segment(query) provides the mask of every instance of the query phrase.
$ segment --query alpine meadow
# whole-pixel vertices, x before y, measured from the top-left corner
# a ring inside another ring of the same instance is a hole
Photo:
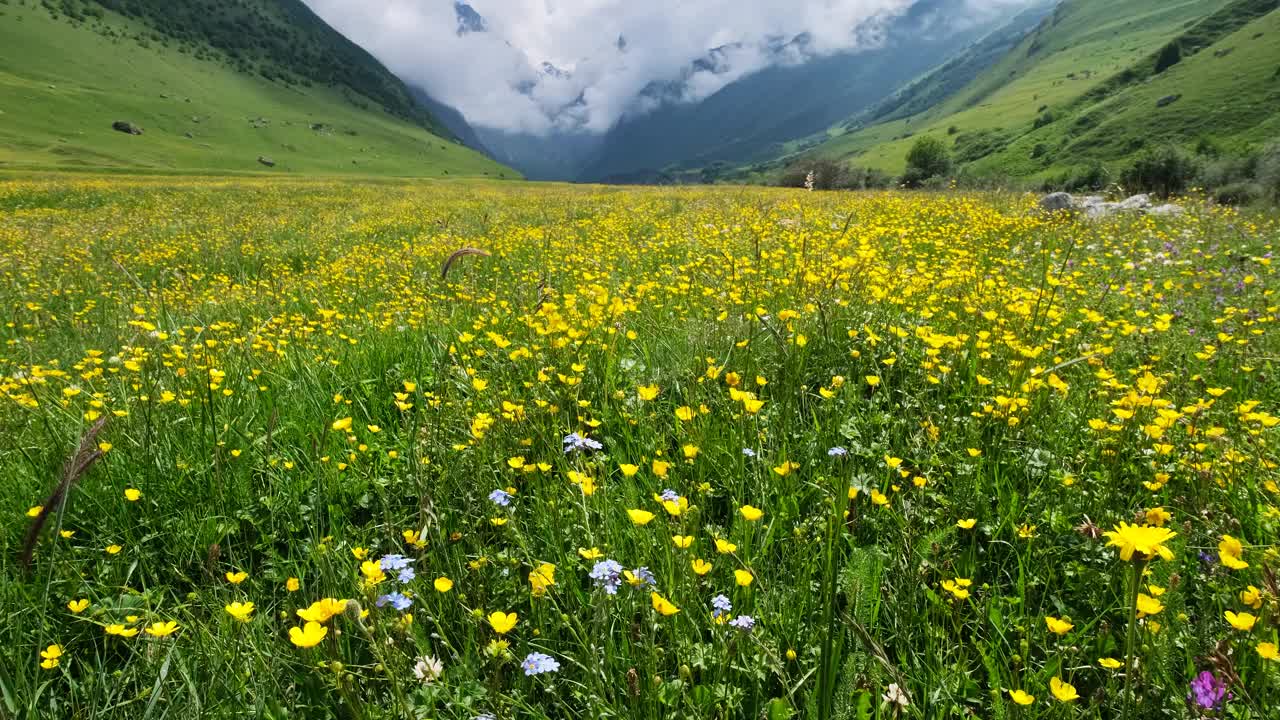
[[[0,71],[0,719],[681,720],[1277,720],[1280,716],[1280,186],[1273,61],[1280,8],[1263,0],[1118,0],[1110,23],[1097,0],[792,0],[517,3],[355,0],[0,0]],[[629,186],[523,180],[552,172],[574,179],[661,183]],[[690,36],[708,53],[662,66]],[[831,100],[805,88],[841,83]],[[479,72],[493,84],[459,88]]]

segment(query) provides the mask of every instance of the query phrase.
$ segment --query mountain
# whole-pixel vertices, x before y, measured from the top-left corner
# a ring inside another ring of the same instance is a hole
[[[553,132],[547,135],[513,132],[477,126],[476,131],[485,150],[497,161],[521,171],[526,177],[536,180],[572,180],[577,178],[583,166],[595,155],[604,139],[602,135],[585,132]]]
[[[956,91],[934,93],[924,102],[908,101],[866,124],[839,128],[824,142],[792,160],[803,163],[803,157],[824,157],[892,172],[902,171],[907,150],[922,134],[945,138],[964,173],[1046,178],[1099,166],[1115,169],[1139,152],[1170,143],[1240,149],[1280,137],[1280,0],[1066,0],[1030,34],[993,65]],[[942,84],[937,73],[916,85]]]
[[[347,173],[420,176],[475,175],[515,177],[519,174],[462,145],[441,121],[420,105],[409,89],[374,58],[329,27],[297,0],[48,0],[40,3],[3,0],[0,8],[0,134],[0,168],[127,168],[167,171]],[[117,120],[143,129],[139,136],[111,129]]]
[[[903,85],[961,52],[1008,19],[994,13],[975,15],[967,0],[922,0],[884,26],[882,40],[863,51],[816,57],[800,64],[780,62],[732,83],[697,103],[669,102],[648,113],[625,117],[603,140],[599,152],[580,173],[580,179],[605,180],[642,176],[668,167],[677,170],[726,163],[747,163],[768,159],[791,149],[788,144],[827,129],[883,101]],[[1027,2],[1022,22],[1032,24],[1051,10],[1049,1]],[[657,99],[679,94],[679,89],[650,88]],[[714,50],[699,62],[712,67],[720,60]],[[801,36],[778,49],[794,55]],[[976,55],[970,65],[987,58]]]
[[[453,107],[437,100],[420,87],[410,85],[409,89],[416,103],[432,115],[435,120],[456,139],[468,147],[485,154],[489,154],[475,130],[468,122],[460,111]]]

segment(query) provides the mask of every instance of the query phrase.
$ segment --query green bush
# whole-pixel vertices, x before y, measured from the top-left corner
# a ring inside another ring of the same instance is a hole
[[[1146,151],[1137,157],[1132,164],[1122,175],[1121,182],[1127,189],[1149,192],[1165,197],[1185,191],[1197,175],[1199,170],[1196,159],[1173,145],[1160,148]]]
[[[1258,184],[1249,182],[1239,182],[1226,185],[1219,188],[1212,194],[1217,202],[1223,205],[1245,205],[1255,202],[1263,196],[1263,190]]]
[[[902,182],[909,187],[918,187],[928,179],[947,175],[951,171],[952,163],[950,151],[942,140],[929,136],[917,139],[906,156],[907,168]]]

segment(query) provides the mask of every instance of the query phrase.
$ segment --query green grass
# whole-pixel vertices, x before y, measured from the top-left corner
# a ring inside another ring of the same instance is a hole
[[[1187,717],[1188,682],[1203,670],[1237,679],[1223,719],[1272,720],[1280,663],[1260,656],[1280,631],[1280,590],[1267,570],[1280,564],[1279,217],[1190,204],[1182,217],[1116,216],[1093,224],[1037,213],[1028,194],[820,193],[772,188],[614,188],[502,182],[66,176],[0,181],[0,717],[13,720],[209,718],[513,719],[772,720],[1148,720]],[[1136,519],[1165,526],[1170,557],[1124,559],[1102,532]],[[84,452],[102,454],[60,504],[47,500],[81,437],[106,420]],[[324,598],[344,599],[313,648],[292,641],[308,607]],[[590,574],[604,558],[654,576],[607,591]],[[17,562],[40,504],[49,510],[29,571]],[[718,594],[756,622],[750,632],[712,618]],[[555,658],[559,671],[528,677],[520,663],[535,651]],[[385,553],[411,558],[416,578],[378,572]],[[412,670],[421,656],[439,658],[444,674],[427,685]],[[900,713],[880,703],[893,683],[912,701]],[[405,613],[377,600],[394,588],[413,596]],[[1133,578],[1141,578],[1146,618],[1132,622]],[[1079,690],[1069,705],[1051,695],[1055,677]],[[1234,630],[1225,612],[1251,612],[1254,627]],[[599,448],[564,449],[571,433],[599,442]],[[489,620],[497,611],[519,615],[509,633]],[[243,623],[226,606],[254,602]],[[140,631],[173,621],[165,638]]]
[[[1043,108],[1058,112],[1147,57],[1200,20],[1230,3],[1225,0],[1209,2],[1202,0],[1129,0],[1117,3],[1098,0],[1072,0],[1062,5],[1051,18],[1005,57],[960,92],[916,116],[834,136],[810,152],[842,159],[851,163],[896,172],[904,170],[906,153],[917,135],[934,134],[947,137],[953,127],[957,136],[976,133],[1003,135],[1009,142],[1029,132]],[[993,156],[981,165],[982,170],[1024,174],[1045,171],[1043,164],[1029,168],[1024,160],[1033,144]],[[1144,124],[1129,118],[1124,126],[1126,138],[1145,133],[1155,136]],[[1234,69],[1257,80],[1272,73],[1265,63],[1258,67],[1241,66]],[[1237,95],[1237,102],[1266,104],[1268,95]],[[1214,110],[1188,102],[1176,110],[1190,113]],[[1237,91],[1258,91],[1255,85],[1232,82]],[[1271,38],[1271,47],[1280,46]]]
[[[134,23],[108,12],[104,23],[118,35],[110,38],[84,24],[76,25],[28,5],[0,4],[0,130],[0,170],[48,170],[124,169],[155,172],[232,172],[285,174],[419,176],[482,176],[516,178],[518,174],[471,150],[383,112],[359,108],[338,91],[319,87],[287,86],[237,72],[216,60],[201,60],[154,42],[145,48],[124,34],[138,32]],[[110,128],[117,119],[141,125],[145,134],[131,137]],[[259,155],[273,159],[277,165],[270,169],[256,162]],[[264,117],[266,126],[254,128],[252,121]],[[322,133],[311,129],[313,124],[323,124]]]

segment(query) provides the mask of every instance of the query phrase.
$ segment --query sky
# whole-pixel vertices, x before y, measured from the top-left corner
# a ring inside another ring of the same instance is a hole
[[[470,124],[517,133],[607,132],[624,114],[644,112],[663,102],[692,102],[707,97],[734,80],[774,64],[801,62],[818,55],[861,50],[881,43],[885,24],[920,0],[465,0],[303,0],[326,22],[374,55],[400,77],[461,111]],[[1028,0],[962,0],[968,13],[984,13]]]

